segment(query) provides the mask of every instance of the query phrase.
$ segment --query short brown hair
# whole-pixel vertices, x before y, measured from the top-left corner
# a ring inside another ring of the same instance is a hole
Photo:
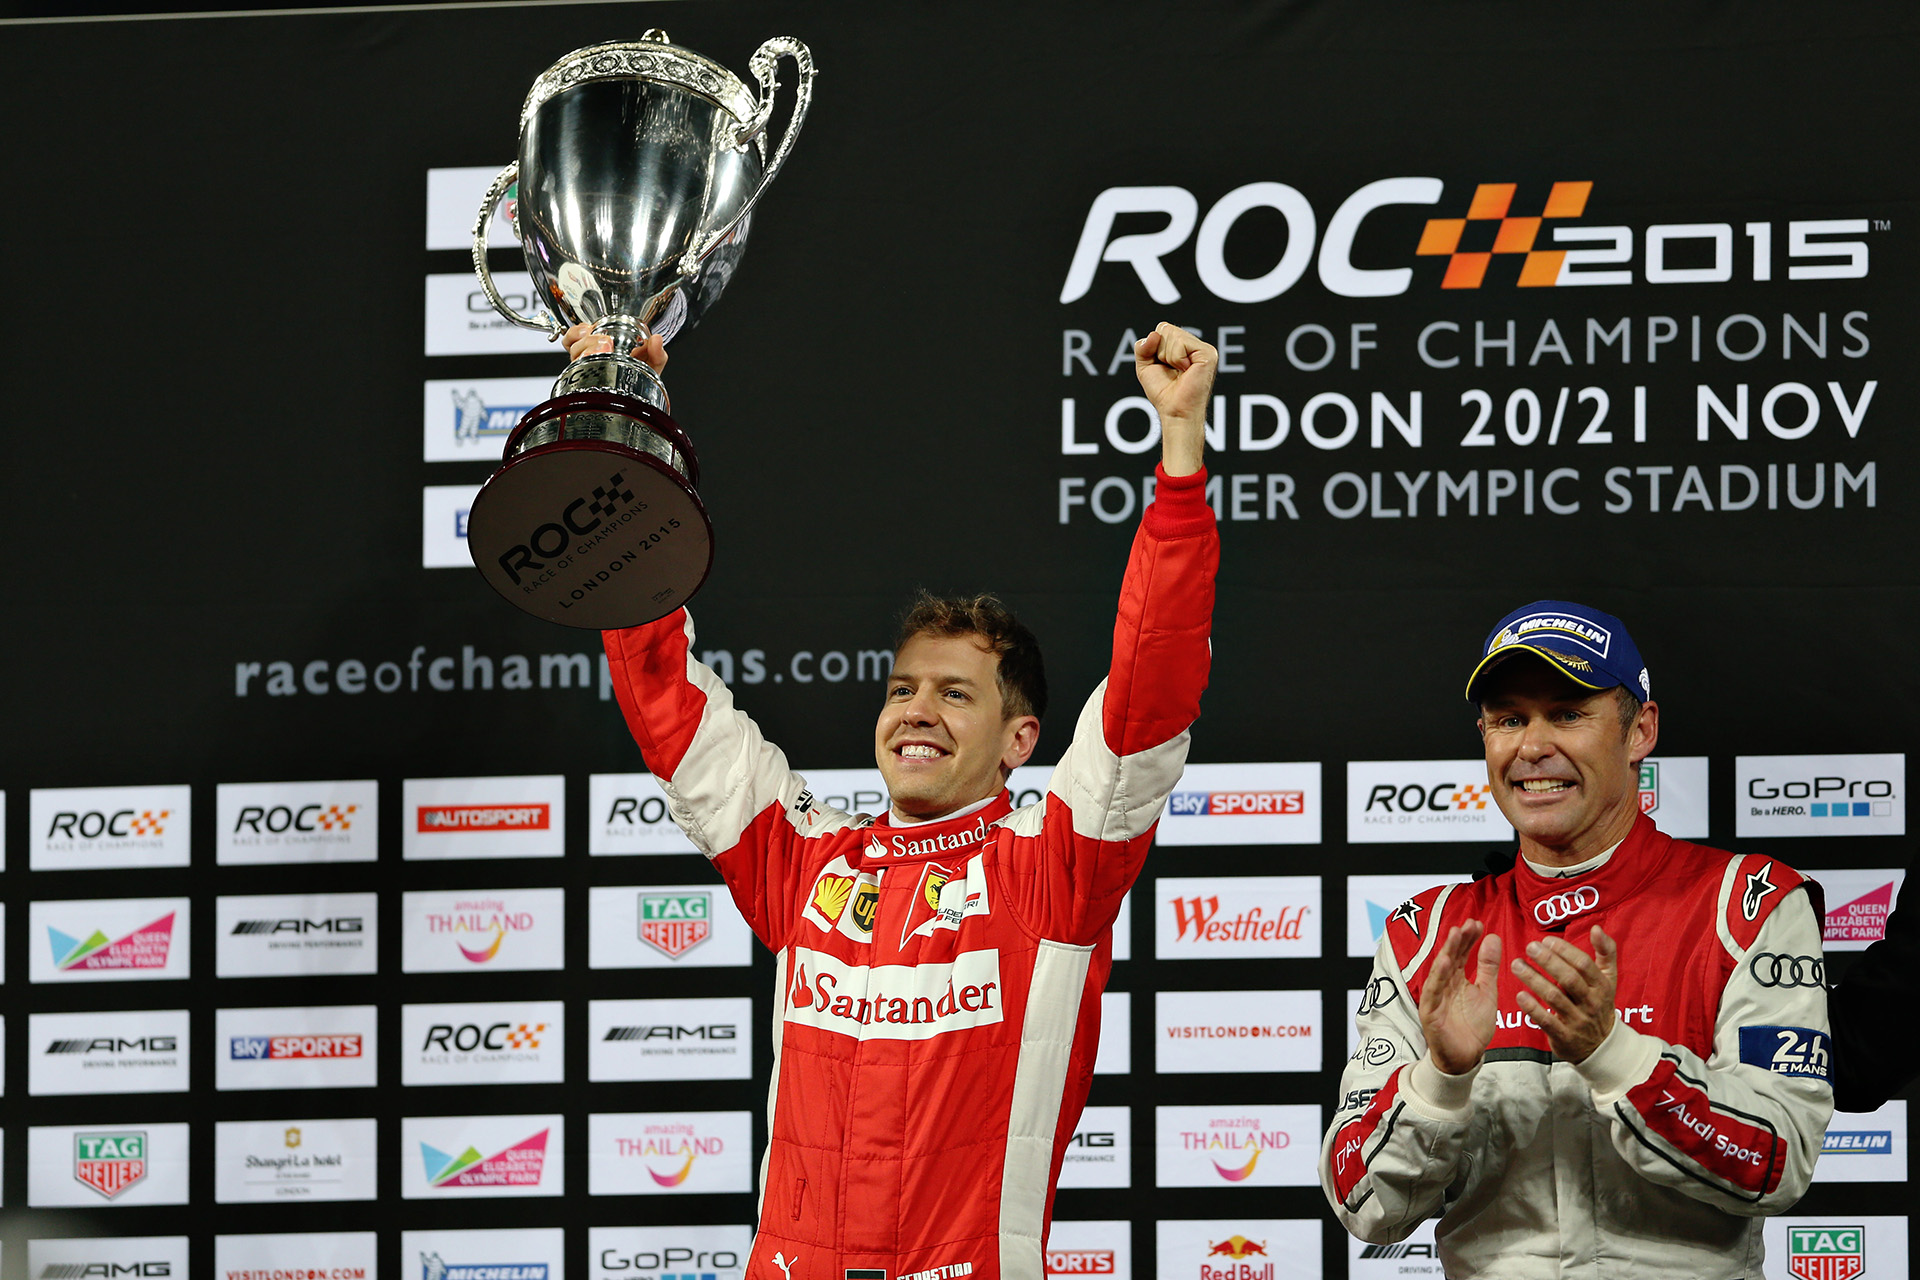
[[[1620,721],[1623,738],[1629,738],[1635,723],[1644,705],[1638,697],[1625,685],[1618,685],[1613,688],[1617,703],[1617,711]]]
[[[993,594],[982,594],[969,597],[938,597],[922,589],[902,617],[894,645],[896,653],[916,636],[972,637],[997,658],[997,680],[1006,719],[1027,715],[1043,717],[1048,702],[1043,661],[1037,639]]]

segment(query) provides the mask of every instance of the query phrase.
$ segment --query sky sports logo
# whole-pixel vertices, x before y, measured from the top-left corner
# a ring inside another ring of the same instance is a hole
[[[1317,762],[1248,762],[1187,765],[1170,798],[1154,839],[1162,846],[1212,846],[1258,844],[1318,844],[1322,834],[1321,765]]]
[[[518,804],[423,805],[417,810],[416,830],[421,833],[515,830],[549,830],[551,809],[546,803]]]
[[[1090,1249],[1048,1248],[1045,1257],[1045,1271],[1048,1276],[1114,1275],[1116,1270],[1116,1255],[1113,1249]]]
[[[357,1058],[363,1056],[362,1036],[358,1033],[341,1034],[277,1035],[243,1035],[230,1037],[230,1058],[236,1060],[303,1060]]]
[[[1304,815],[1306,808],[1305,791],[1296,790],[1236,790],[1232,791],[1184,791],[1172,793],[1168,803],[1168,814],[1183,817],[1219,816]]]

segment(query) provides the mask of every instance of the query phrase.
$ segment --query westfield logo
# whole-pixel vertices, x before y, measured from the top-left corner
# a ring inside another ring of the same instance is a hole
[[[1172,899],[1178,940],[1219,942],[1257,940],[1301,940],[1308,907],[1304,905],[1284,906],[1271,914],[1258,904],[1222,919],[1219,896],[1194,897]]]

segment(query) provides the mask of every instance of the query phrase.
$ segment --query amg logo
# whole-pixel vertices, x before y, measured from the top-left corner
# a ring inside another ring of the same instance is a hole
[[[140,1038],[124,1039],[110,1036],[87,1039],[61,1039],[50,1041],[45,1051],[49,1054],[128,1053],[173,1053],[178,1051],[177,1037],[172,1035],[154,1035]]]
[[[610,1027],[603,1041],[643,1041],[657,1039],[675,1041],[684,1039],[733,1040],[737,1038],[737,1027],[732,1024],[713,1024],[703,1026],[685,1027],[670,1025]]]
[[[237,922],[231,931],[231,935],[257,935],[325,933],[342,934],[361,934],[364,930],[364,919],[360,917],[337,917],[318,920],[297,919],[245,920]]]
[[[60,1263],[49,1264],[39,1274],[40,1280],[73,1280],[84,1277],[171,1277],[171,1262],[164,1260],[151,1261],[123,1263],[106,1262]]]
[[[1359,1256],[1363,1259],[1392,1259],[1418,1257],[1423,1258],[1433,1258],[1435,1254],[1435,1245],[1415,1242],[1378,1245],[1370,1244],[1364,1247]]]
[[[1088,1148],[1113,1148],[1116,1144],[1116,1137],[1114,1132],[1081,1132],[1073,1134],[1068,1145]]]

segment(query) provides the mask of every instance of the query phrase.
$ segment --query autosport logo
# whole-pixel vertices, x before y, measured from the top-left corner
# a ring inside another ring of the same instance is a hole
[[[417,811],[416,830],[423,833],[511,830],[549,830],[552,806],[544,803],[518,804],[421,805]]]
[[[524,584],[523,571],[537,582],[543,578],[539,571],[549,568],[564,569],[572,562],[567,552],[572,541],[627,523],[645,510],[645,504],[633,506],[635,496],[623,472],[615,472],[601,485],[567,503],[553,519],[536,527],[523,542],[516,544],[498,557],[498,564],[516,587]],[[635,558],[630,551],[623,558]]]
[[[1597,908],[1602,898],[1596,887],[1585,885],[1572,890],[1553,894],[1536,902],[1533,908],[1533,916],[1540,925],[1550,928]]]
[[[230,1057],[235,1060],[300,1060],[360,1058],[363,1050],[362,1036],[358,1033],[333,1034],[243,1035],[230,1037]]]
[[[1572,179],[1532,186],[1496,181],[1454,186],[1455,216],[1430,217],[1397,248],[1390,239],[1381,247],[1406,265],[1364,269],[1354,263],[1354,248],[1371,216],[1396,206],[1444,206],[1449,184],[1435,177],[1390,177],[1368,183],[1342,199],[1322,230],[1309,197],[1285,182],[1248,182],[1220,196],[1202,219],[1195,193],[1178,186],[1113,187],[1098,193],[1089,208],[1058,299],[1068,305],[1087,296],[1105,264],[1126,264],[1154,302],[1170,304],[1183,297],[1166,260],[1184,274],[1188,265],[1204,290],[1224,302],[1261,303],[1287,293],[1313,269],[1328,292],[1347,298],[1405,295],[1422,278],[1438,289],[1477,289],[1491,283],[1523,287],[1695,284],[1867,278],[1870,260],[1867,218],[1651,224],[1600,224],[1593,181]],[[1273,264],[1258,275],[1241,276],[1227,264],[1225,246],[1244,216],[1256,210],[1272,211],[1247,224],[1235,243],[1258,239],[1250,259]],[[1369,244],[1379,245],[1382,232],[1367,232]]]

